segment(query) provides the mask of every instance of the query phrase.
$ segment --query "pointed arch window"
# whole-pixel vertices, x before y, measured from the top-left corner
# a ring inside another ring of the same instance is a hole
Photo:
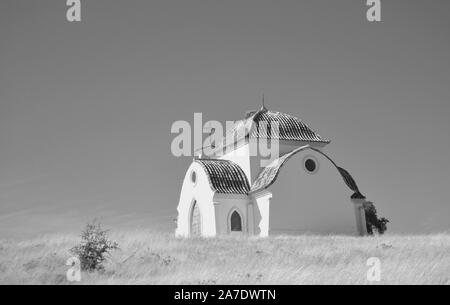
[[[242,219],[239,213],[236,210],[232,212],[230,219],[230,230],[233,232],[241,232],[242,230]]]
[[[194,200],[193,203],[191,212],[190,223],[190,232],[191,236],[201,236],[202,229],[201,226],[201,217],[200,210],[199,208],[196,200]]]

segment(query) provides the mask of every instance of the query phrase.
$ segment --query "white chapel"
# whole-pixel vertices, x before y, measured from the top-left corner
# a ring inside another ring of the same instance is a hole
[[[367,202],[350,174],[336,163],[325,151],[330,141],[322,137],[295,116],[270,110],[263,106],[257,111],[249,112],[243,120],[236,121],[233,128],[229,130],[222,142],[214,147],[213,155],[204,156],[201,152],[196,156],[186,172],[182,185],[178,206],[176,235],[185,237],[196,236],[213,236],[231,234],[244,234],[264,237],[269,235],[284,234],[330,234],[367,235],[364,207]],[[264,163],[258,148],[261,143],[276,139],[279,151],[277,156]],[[267,127],[274,123],[277,128],[273,130]]]

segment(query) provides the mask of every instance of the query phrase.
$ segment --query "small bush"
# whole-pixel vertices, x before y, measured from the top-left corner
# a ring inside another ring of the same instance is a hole
[[[119,248],[117,243],[109,240],[108,237],[108,230],[103,230],[100,223],[95,220],[87,224],[81,235],[81,243],[70,250],[70,252],[78,257],[80,261],[82,270],[90,271],[97,270],[104,270],[103,264],[106,259],[106,257],[110,252]]]
[[[383,217],[382,218],[378,218],[377,213],[377,211],[373,203],[370,202],[364,206],[365,211],[366,223],[367,231],[369,235],[373,235],[374,233],[374,228],[379,234],[383,234],[387,229],[387,223],[389,223],[389,220]]]

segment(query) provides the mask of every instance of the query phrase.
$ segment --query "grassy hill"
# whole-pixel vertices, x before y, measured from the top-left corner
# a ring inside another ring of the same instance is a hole
[[[141,230],[132,232],[118,232],[111,234],[111,239],[119,243],[121,249],[114,252],[105,266],[105,271],[88,273],[83,271],[80,284],[370,284],[378,282],[368,282],[366,275],[369,268],[366,264],[368,257],[379,257],[381,265],[381,284],[450,284],[450,234],[415,236],[388,235],[380,237],[309,236],[284,236],[264,238],[227,237],[211,239],[178,239],[172,236]],[[66,261],[71,255],[68,250],[79,242],[79,237],[75,235],[49,235],[25,241],[0,240],[0,284],[71,284],[66,279]]]

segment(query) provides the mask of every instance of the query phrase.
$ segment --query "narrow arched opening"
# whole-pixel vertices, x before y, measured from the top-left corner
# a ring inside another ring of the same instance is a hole
[[[199,208],[196,200],[195,199],[192,205],[190,219],[190,236],[201,236],[201,217],[200,210]]]
[[[239,213],[235,210],[236,211],[233,211],[230,217],[230,231],[233,232],[242,232],[242,219]]]

